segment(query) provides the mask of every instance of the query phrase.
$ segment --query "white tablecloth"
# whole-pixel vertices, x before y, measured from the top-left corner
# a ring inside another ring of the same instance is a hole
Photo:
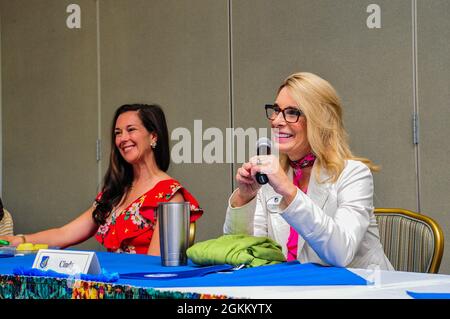
[[[352,286],[348,285],[338,286],[258,286],[236,287],[200,287],[178,288],[157,288],[161,290],[200,293],[206,294],[225,295],[230,297],[239,298],[270,299],[381,299],[408,299],[412,298],[405,292],[408,291],[427,293],[450,293],[450,275],[430,274],[404,272],[367,270],[363,269],[349,269],[349,270],[375,284],[364,286]]]

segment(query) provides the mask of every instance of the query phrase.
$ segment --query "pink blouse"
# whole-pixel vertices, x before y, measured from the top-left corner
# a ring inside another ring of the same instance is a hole
[[[313,153],[309,153],[297,161],[290,162],[290,166],[294,169],[293,180],[294,185],[300,188],[299,184],[303,174],[302,169],[313,165],[315,161],[316,157]],[[298,241],[298,234],[295,229],[291,225],[290,230],[290,234],[288,238],[287,247],[288,252],[287,257],[287,261],[292,261],[297,259]],[[307,187],[301,188],[301,190],[307,195]]]
[[[288,253],[287,257],[287,261],[292,261],[297,259],[298,239],[298,234],[295,229],[291,226],[290,227],[290,234],[288,238],[287,247]],[[306,194],[307,192],[307,187],[303,188],[305,189],[300,189]]]

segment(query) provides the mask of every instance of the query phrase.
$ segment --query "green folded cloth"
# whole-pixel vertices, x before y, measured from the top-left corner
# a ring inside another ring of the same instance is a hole
[[[196,243],[187,250],[187,256],[195,263],[201,265],[227,264],[236,265],[244,264],[248,267],[253,267],[280,263],[286,261],[285,257],[282,252],[280,245],[267,237],[258,237],[240,234],[238,235],[225,235],[218,238]]]

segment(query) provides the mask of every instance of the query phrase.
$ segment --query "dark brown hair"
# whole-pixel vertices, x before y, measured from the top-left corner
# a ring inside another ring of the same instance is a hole
[[[1,198],[0,199],[0,221],[3,219],[4,215],[3,204]]]
[[[93,213],[93,217],[96,224],[100,225],[104,224],[113,207],[119,203],[123,196],[129,189],[134,178],[132,166],[124,160],[115,144],[115,136],[114,132],[117,119],[123,113],[130,111],[137,111],[139,117],[147,131],[151,133],[154,132],[157,137],[157,144],[154,150],[156,163],[161,170],[165,172],[169,168],[170,160],[169,141],[167,125],[164,113],[159,105],[154,104],[150,105],[144,104],[127,104],[119,107],[116,111],[113,119],[111,131],[111,149],[109,166],[105,175],[101,198],[96,201],[96,207]]]

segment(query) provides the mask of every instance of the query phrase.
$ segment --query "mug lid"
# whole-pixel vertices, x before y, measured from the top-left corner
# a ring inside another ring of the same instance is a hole
[[[186,205],[186,204],[190,205],[190,202],[189,201],[185,201],[183,202],[160,202],[156,203],[159,205],[157,206],[162,205]]]

